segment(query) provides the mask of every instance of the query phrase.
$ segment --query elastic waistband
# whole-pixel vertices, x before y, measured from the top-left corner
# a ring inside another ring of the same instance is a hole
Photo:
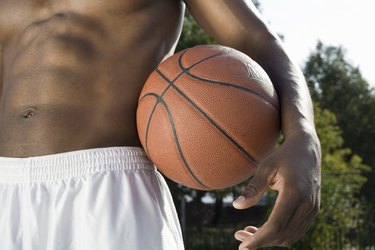
[[[18,183],[45,182],[70,178],[76,177],[99,172],[122,170],[154,170],[155,168],[146,155],[142,148],[136,147],[110,147],[106,148],[101,148],[89,149],[49,155],[23,158],[0,157],[0,183]]]

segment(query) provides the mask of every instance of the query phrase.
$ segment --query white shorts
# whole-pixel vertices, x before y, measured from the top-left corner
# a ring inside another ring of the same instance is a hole
[[[168,188],[162,176],[158,173],[141,148],[131,147],[112,147],[76,151],[45,156],[25,158],[18,158],[0,157],[0,249],[13,250],[136,250],[177,250],[184,249],[180,227],[175,208]]]

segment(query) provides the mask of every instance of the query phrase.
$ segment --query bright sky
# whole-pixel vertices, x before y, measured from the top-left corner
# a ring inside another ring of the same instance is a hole
[[[302,66],[308,55],[315,47],[319,38],[325,45],[330,45],[337,46],[341,45],[347,50],[347,57],[353,65],[359,66],[362,74],[372,87],[375,87],[375,0],[260,0],[261,7],[263,16],[270,24],[274,31],[284,35],[286,48],[292,56]]]

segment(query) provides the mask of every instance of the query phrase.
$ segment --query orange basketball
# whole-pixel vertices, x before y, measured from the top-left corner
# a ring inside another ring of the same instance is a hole
[[[227,47],[216,45],[204,45],[191,48],[175,54],[161,63],[158,67],[149,77],[144,86],[139,99],[137,113],[137,125],[139,137],[145,151],[158,170],[172,180],[182,185],[196,189],[209,190],[226,188],[237,184],[252,176],[259,163],[274,147],[279,134],[279,105],[277,95],[269,78],[262,68],[246,55],[236,50]]]

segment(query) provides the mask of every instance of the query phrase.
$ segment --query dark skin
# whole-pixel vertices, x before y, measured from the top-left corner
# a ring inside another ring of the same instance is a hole
[[[136,129],[135,114],[139,93],[147,77],[162,60],[172,54],[181,30],[184,7],[184,3],[177,0],[65,0],[59,1],[37,0],[0,0],[0,155],[10,157],[29,157],[90,148],[113,146],[139,146]],[[235,237],[241,241],[240,249],[255,249],[271,245],[290,246],[302,236],[318,212],[320,200],[320,145],[315,131],[311,101],[304,78],[300,70],[288,56],[277,36],[271,31],[249,0],[186,0],[185,4],[201,26],[221,44],[235,48],[249,55],[261,65],[269,75],[279,95],[281,106],[282,129],[286,142],[261,163],[255,175],[239,199],[234,202],[234,206],[239,209],[247,208],[255,204],[269,187],[279,191],[277,202],[268,220],[259,228],[250,226],[236,232]]]

